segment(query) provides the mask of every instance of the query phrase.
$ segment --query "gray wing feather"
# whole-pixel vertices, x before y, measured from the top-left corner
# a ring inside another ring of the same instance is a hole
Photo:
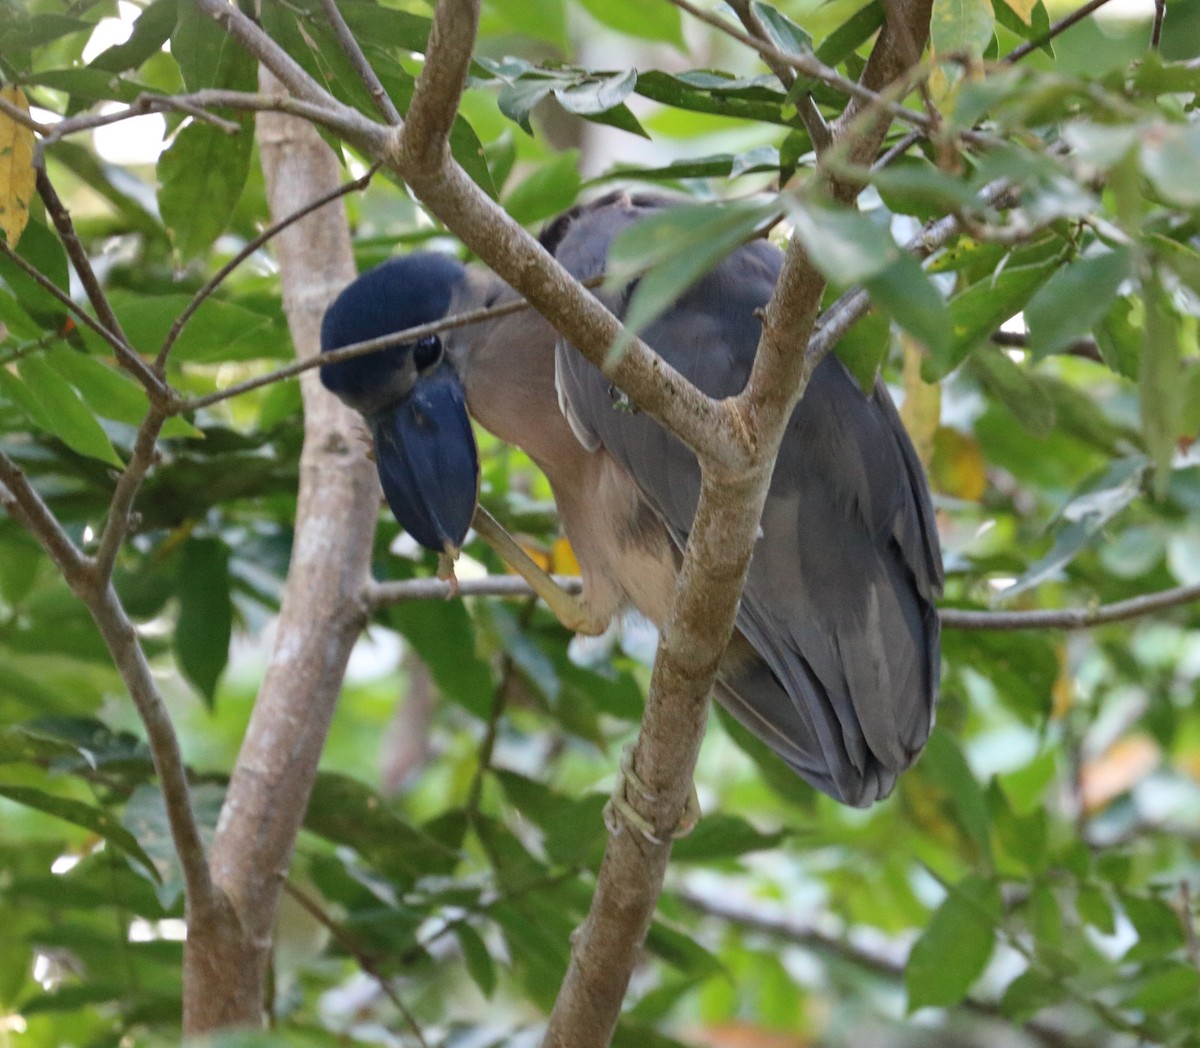
[[[833,356],[819,365],[783,439],[737,621],[758,656],[723,668],[717,694],[731,712],[815,786],[848,803],[867,804],[889,793],[899,772],[910,765],[928,737],[937,693],[939,636],[934,600],[941,592],[942,569],[933,509],[919,462],[883,384],[868,398]],[[710,396],[723,397],[739,393],[748,378],[761,329],[755,311],[767,303],[778,276],[782,255],[765,241],[752,241],[718,264],[643,334],[646,342]],[[557,380],[567,416],[585,443],[604,446],[633,476],[644,498],[682,547],[693,520],[700,484],[699,466],[685,446],[647,416],[618,409],[609,380],[570,347],[560,343],[556,353]],[[568,270],[584,280],[601,272],[613,236],[660,201],[618,198],[577,214],[561,236],[556,253]],[[622,301],[608,303],[620,313]]]

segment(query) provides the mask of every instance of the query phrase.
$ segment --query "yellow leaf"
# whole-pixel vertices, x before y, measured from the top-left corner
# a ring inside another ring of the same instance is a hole
[[[32,130],[17,122],[5,113],[0,112],[0,227],[10,247],[16,246],[29,219],[29,205],[35,190],[36,176],[33,166],[34,135]],[[23,91],[16,87],[0,88],[0,97],[27,114],[29,107]]]
[[[1005,0],[1008,6],[1028,25],[1032,26],[1032,12],[1037,3],[1037,0]]]
[[[554,543],[551,550],[550,557],[553,574],[576,576],[581,575],[581,570],[570,543],[565,537],[560,537]]]
[[[920,375],[922,351],[919,343],[905,334],[902,338],[904,359],[903,374],[905,398],[901,411],[901,417],[917,451],[918,457],[927,470],[932,457],[934,436],[938,428],[941,403],[941,385],[924,383]]]
[[[1063,720],[1074,706],[1074,679],[1069,663],[1066,643],[1058,645],[1056,652],[1059,665],[1059,672],[1052,687],[1051,695],[1052,701],[1051,719],[1058,721]]]
[[[936,491],[965,501],[979,501],[986,489],[986,469],[984,459],[978,444],[973,437],[951,428],[938,428],[934,437],[932,462],[929,468],[931,483]]]
[[[1140,735],[1132,735],[1119,740],[1100,756],[1085,762],[1080,773],[1080,783],[1084,810],[1091,813],[1101,810],[1113,800],[1132,789],[1158,767],[1162,755],[1159,746],[1150,738]]]

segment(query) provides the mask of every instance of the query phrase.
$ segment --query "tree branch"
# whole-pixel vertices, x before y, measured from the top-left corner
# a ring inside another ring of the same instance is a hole
[[[384,583],[369,581],[365,591],[365,600],[373,613],[396,604],[417,600],[428,600],[460,598],[479,596],[498,597],[527,597],[535,595],[529,585],[523,578],[513,575],[489,575],[481,578],[446,581],[430,577]],[[577,576],[553,576],[555,583],[567,592],[578,593],[582,588],[582,580]]]
[[[379,969],[369,952],[343,927],[335,921],[313,897],[290,882],[285,882],[284,889],[308,914],[330,933],[333,938],[352,957],[362,970],[372,978],[399,1013],[421,1048],[429,1048],[423,1032],[411,1011],[404,1003],[387,978]]]
[[[905,950],[898,956],[891,950],[860,946],[811,924],[804,924],[783,915],[776,915],[753,907],[735,905],[723,898],[716,898],[711,894],[685,890],[676,896],[683,904],[700,913],[717,918],[745,929],[833,956],[890,980],[903,980],[906,967]],[[1027,1021],[1022,1024],[1025,1030],[1049,1048],[1065,1048],[1075,1042],[1069,1036],[1043,1023]],[[997,1003],[968,996],[960,1006],[979,1015],[1009,1021]]]
[[[1033,51],[1043,46],[1109,2],[1111,0],[1090,0],[1079,8],[1052,24],[1045,34],[1035,39],[1025,42],[1015,48],[1005,57],[1005,61],[1010,64],[1020,60]]]
[[[28,481],[23,471],[4,453],[0,451],[0,505],[12,516],[24,525],[52,559],[59,571],[78,595],[75,585],[83,583],[90,569],[88,559],[74,544],[52,512]]]
[[[96,320],[64,291],[14,250],[6,241],[0,240],[0,252],[15,264],[44,290],[50,294],[83,324],[112,346],[119,360],[129,365],[130,370],[136,370],[140,367],[149,370],[134,349],[121,338]],[[149,374],[155,383],[161,385],[155,376]]]
[[[440,168],[449,152],[448,139],[466,82],[480,14],[478,0],[439,0],[436,7],[422,70],[417,80],[397,149],[406,159],[406,166],[429,170]]]
[[[1200,584],[1177,587],[1108,604],[1089,607],[1002,612],[978,611],[967,609],[942,608],[939,614],[944,625],[951,629],[976,630],[980,629],[995,630],[1055,629],[1078,630],[1123,621],[1186,604],[1200,601]]]
[[[382,116],[390,124],[399,126],[402,121],[399,113],[354,37],[337,6],[336,0],[321,0],[322,9],[339,45],[373,99]]]
[[[449,316],[442,319],[377,338],[355,343],[286,365],[266,374],[231,385],[217,392],[177,403],[172,411],[176,414],[196,410],[303,373],[312,369],[375,353],[394,345],[416,342],[425,337],[490,319],[495,319],[532,308],[529,302],[519,299],[495,306],[485,307]],[[603,278],[587,282],[585,286],[598,284]]]
[[[96,624],[145,727],[153,761],[163,794],[173,841],[181,863],[190,918],[204,920],[211,909],[214,895],[199,829],[191,807],[185,767],[171,720],[157,689],[136,632],[108,579],[98,576],[94,564],[74,546],[56,518],[11,459],[0,452],[0,503],[10,512],[15,512],[53,561],[73,593],[83,601]]]
[[[805,91],[796,101],[797,112],[819,157],[832,140],[832,133],[809,91]],[[728,0],[728,5],[738,17],[746,31],[758,41],[769,44],[770,40],[760,19],[748,0]],[[790,91],[797,77],[789,64],[772,55],[762,54],[762,58],[775,75],[786,91]]]
[[[232,775],[209,859],[214,882],[230,903],[231,917],[223,929],[189,929],[185,987],[185,1030],[191,1034],[231,1025],[257,1025],[277,906],[349,656],[367,616],[361,595],[369,564],[378,498],[376,473],[359,449],[357,416],[321,387],[314,373],[302,382],[306,421],[293,551],[271,659]],[[320,318],[336,294],[356,275],[344,210],[334,202],[288,227],[276,238],[285,310],[298,356],[311,357],[318,353]],[[264,113],[257,124],[271,215],[283,217],[339,186],[339,162],[310,124],[289,117]],[[274,90],[264,73],[264,89]]]
[[[186,768],[169,714],[156,686],[137,634],[111,584],[105,579],[102,590],[87,600],[88,607],[127,688],[146,731],[152,758],[162,791],[173,843],[182,868],[189,925],[194,925],[211,919],[217,900],[199,828],[191,804]]]

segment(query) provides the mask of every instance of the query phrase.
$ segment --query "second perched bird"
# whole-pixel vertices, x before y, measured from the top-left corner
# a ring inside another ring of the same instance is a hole
[[[928,739],[938,690],[939,628],[934,603],[942,586],[942,566],[932,506],[923,471],[882,382],[867,397],[835,356],[819,364],[783,438],[730,647],[720,667],[715,697],[811,784],[844,803],[863,807],[887,795]],[[597,629],[630,604],[662,626],[699,496],[700,470],[691,452],[650,417],[621,408],[609,379],[566,344],[540,315],[527,311],[322,368],[323,383],[369,420],[385,495],[398,520],[419,542],[439,552],[460,545],[473,518],[479,469],[466,408],[489,432],[524,449],[546,474],[583,576],[583,620],[572,625]],[[765,240],[744,244],[701,279],[643,333],[644,340],[710,397],[735,396],[748,379],[760,333],[759,315],[777,281],[783,256]],[[328,350],[517,297],[496,275],[427,252],[390,260],[351,283],[330,308],[322,326],[322,349]],[[617,194],[567,213],[548,227],[542,243],[579,280],[602,274],[612,238],[634,221],[670,203],[661,197]],[[609,304],[619,312],[625,295]]]

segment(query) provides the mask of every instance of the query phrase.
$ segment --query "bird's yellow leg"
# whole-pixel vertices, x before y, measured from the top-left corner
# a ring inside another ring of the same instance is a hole
[[[603,816],[606,828],[614,836],[621,832],[624,824],[636,829],[651,843],[661,845],[667,842],[658,836],[653,825],[634,808],[627,796],[627,791],[631,791],[644,800],[653,802],[657,796],[634,770],[632,764],[633,746],[626,746],[622,753],[617,781],[613,793],[603,809]],[[692,783],[690,793],[682,816],[677,826],[670,834],[670,839],[678,839],[686,836],[694,830],[702,814],[694,783]]]
[[[488,511],[479,505],[476,509],[472,524],[477,533],[512,569],[529,583],[536,595],[544,601],[562,625],[571,631],[593,636],[603,633],[608,624],[607,620],[602,621],[588,609],[586,602],[562,589],[520,546]]]

